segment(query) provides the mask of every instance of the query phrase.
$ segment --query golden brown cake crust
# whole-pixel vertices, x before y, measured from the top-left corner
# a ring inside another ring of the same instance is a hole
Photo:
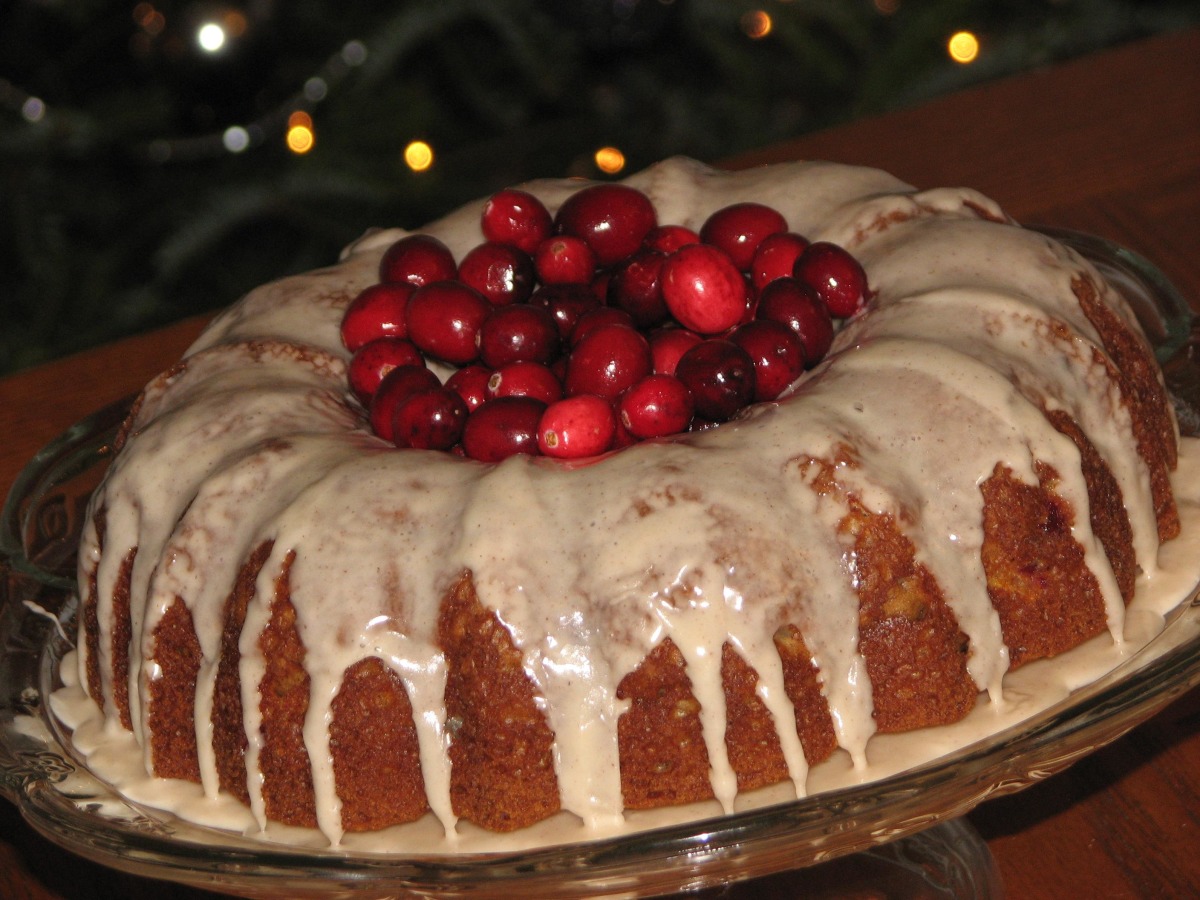
[[[160,675],[150,683],[148,716],[153,772],[160,777],[184,779],[198,783],[201,779],[194,719],[196,683],[203,656],[190,611],[181,598],[175,598],[153,633],[154,661],[159,667]]]
[[[437,633],[445,655],[447,676],[445,694],[446,726],[450,734],[451,794],[454,814],[491,830],[508,831],[526,827],[558,811],[560,800],[553,758],[553,735],[537,705],[533,687],[523,669],[521,653],[493,612],[480,605],[469,576],[462,575],[443,600]]]

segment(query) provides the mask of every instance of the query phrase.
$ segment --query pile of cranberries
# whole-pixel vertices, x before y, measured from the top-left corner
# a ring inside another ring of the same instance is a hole
[[[483,461],[498,461],[518,452],[564,458],[589,457],[642,440],[703,428],[726,420],[751,403],[773,399],[829,351],[835,320],[852,316],[870,294],[862,267],[844,248],[791,233],[782,214],[765,205],[745,202],[719,209],[696,232],[678,225],[660,225],[649,197],[629,186],[602,183],[574,193],[553,217],[536,197],[516,189],[501,190],[487,201],[480,219],[485,240],[457,261],[443,243],[430,235],[412,234],[389,246],[380,262],[380,282],[367,288],[347,307],[341,335],[352,356],[349,385],[368,410],[373,431],[400,447],[445,450]],[[455,370],[443,384],[426,363],[434,360]]]

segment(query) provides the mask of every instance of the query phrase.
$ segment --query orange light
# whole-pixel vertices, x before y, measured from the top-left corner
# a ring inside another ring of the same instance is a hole
[[[964,65],[973,62],[978,56],[980,48],[978,38],[972,33],[968,31],[960,31],[951,36],[947,44],[947,49],[950,56],[954,61]]]
[[[405,148],[403,155],[405,164],[414,172],[424,172],[432,166],[434,159],[434,155],[432,147],[424,141],[416,140],[409,143]]]
[[[600,147],[593,156],[596,167],[603,172],[610,175],[618,173],[624,169],[626,162],[624,154],[617,148],[612,146]]]
[[[773,25],[770,15],[765,10],[754,10],[745,13],[741,18],[741,27],[745,34],[752,39],[757,40],[765,37],[771,32]]]

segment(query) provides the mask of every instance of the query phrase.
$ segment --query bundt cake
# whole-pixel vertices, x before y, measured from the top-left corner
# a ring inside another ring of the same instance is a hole
[[[632,811],[714,798],[729,810],[739,794],[782,781],[803,794],[808,770],[837,752],[861,762],[872,736],[953,722],[1002,689],[1006,671],[1109,632],[1117,643],[1136,579],[1154,575],[1159,545],[1180,529],[1169,480],[1179,438],[1155,359],[1123,300],[1080,256],[1038,232],[1017,227],[991,200],[965,188],[917,191],[883,172],[811,161],[729,174],[675,158],[627,179],[657,210],[657,221],[698,234],[712,213],[736,204],[766,204],[807,240],[844,247],[867,273],[867,301],[841,324],[829,353],[776,398],[752,403],[717,427],[705,419],[670,437],[620,441],[602,455],[567,461],[524,451],[486,462],[458,450],[399,449],[369,428],[367,407],[349,388],[343,314],[379,276],[382,257],[406,232],[375,231],[348,248],[338,265],[260,287],[214,320],[181,362],[150,383],[133,406],[107,476],[95,492],[80,552],[79,681],[107,719],[137,737],[148,773],[240,797],[259,821],[320,828],[330,839],[432,816],[451,834],[461,819],[498,832],[523,828],[562,810],[599,826]],[[483,240],[481,201],[424,228],[459,260]],[[585,182],[545,180],[523,187],[553,215]]]

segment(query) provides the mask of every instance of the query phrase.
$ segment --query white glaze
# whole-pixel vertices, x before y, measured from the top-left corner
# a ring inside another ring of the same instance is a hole
[[[995,205],[973,192],[942,189],[919,194],[882,172],[814,162],[726,175],[674,159],[630,179],[654,200],[661,220],[697,228],[712,210],[741,199],[768,203],[783,212],[793,230],[846,245],[861,259],[876,292],[875,313],[841,331],[831,357],[778,403],[761,405],[737,422],[678,440],[641,444],[582,468],[521,456],[490,466],[423,451],[395,451],[367,433],[347,394],[338,325],[347,302],[374,278],[379,256],[403,231],[378,232],[354,244],[337,267],[261,287],[217,319],[190,350],[184,368],[152,383],[132,425],[131,437],[93,501],[107,511],[104,554],[90,526],[80,550],[82,579],[98,564],[101,669],[107,671],[113,586],[126,551],[137,548],[132,583],[131,709],[135,736],[144,746],[154,627],[176,596],[190,607],[204,656],[196,710],[204,792],[217,793],[209,717],[222,605],[244,560],[262,541],[273,541],[239,645],[252,811],[265,826],[257,757],[261,744],[257,692],[264,666],[257,643],[282,565],[294,553],[289,584],[312,686],[305,731],[322,830],[335,845],[342,837],[327,736],[331,702],[347,666],[374,655],[397,671],[413,703],[427,794],[446,834],[455,835],[441,698],[446,671],[435,639],[439,598],[464,569],[513,636],[553,729],[563,807],[600,834],[623,817],[616,749],[616,683],[668,635],[681,648],[697,699],[717,798],[733,809],[737,786],[726,756],[719,651],[730,640],[760,675],[760,694],[779,723],[794,722],[771,636],[785,622],[799,626],[818,665],[841,747],[863,769],[874,730],[870,684],[857,645],[858,603],[838,527],[845,499],[813,492],[811,459],[831,460],[842,446],[852,447],[861,465],[839,471],[839,482],[868,508],[903,522],[971,641],[970,672],[997,702],[1008,661],[982,577],[981,483],[1001,461],[1023,480],[1035,484],[1034,461],[1049,463],[1063,478],[1056,489],[1076,510],[1074,532],[1103,591],[1112,635],[1122,640],[1124,609],[1109,565],[1090,530],[1077,449],[1047,423],[1038,406],[1066,409],[1084,426],[1118,478],[1135,532],[1138,562],[1148,578],[1158,570],[1146,467],[1135,457],[1126,414],[1070,283],[1089,265],[1047,239],[1005,223]],[[477,203],[427,227],[460,255],[480,240]],[[785,758],[797,791],[805,791],[807,766],[793,729],[783,727]],[[580,183],[542,182],[528,186],[553,209]],[[947,420],[969,427],[969,439],[942,427]],[[1071,327],[1071,339],[1053,336],[1058,321]],[[102,698],[113,709],[111,678]]]

